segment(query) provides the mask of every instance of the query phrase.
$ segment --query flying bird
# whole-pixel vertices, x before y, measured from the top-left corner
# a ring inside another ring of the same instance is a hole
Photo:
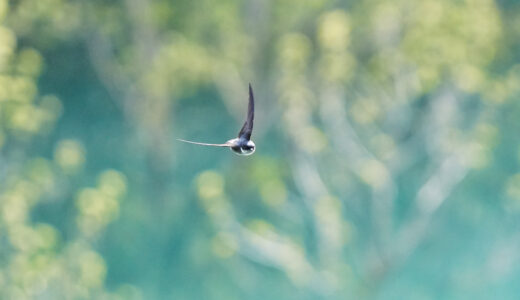
[[[247,115],[246,120],[239,133],[237,138],[232,139],[223,144],[215,144],[203,143],[179,139],[177,140],[184,142],[198,145],[220,147],[226,147],[230,148],[230,150],[239,155],[250,155],[254,153],[256,148],[254,143],[251,139],[252,132],[253,128],[254,110],[254,97],[252,88],[250,83],[249,85],[249,99]]]

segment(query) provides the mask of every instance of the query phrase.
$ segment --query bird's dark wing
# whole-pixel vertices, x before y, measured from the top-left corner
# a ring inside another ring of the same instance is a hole
[[[224,147],[230,147],[231,145],[227,143],[223,144],[216,144],[202,143],[190,141],[179,139],[177,139],[177,140],[182,142],[194,144],[199,145],[207,146]]]
[[[245,122],[238,135],[239,138],[245,138],[246,140],[250,140],[253,128],[254,112],[254,98],[253,91],[250,83],[249,85],[249,100],[248,107],[247,118]]]

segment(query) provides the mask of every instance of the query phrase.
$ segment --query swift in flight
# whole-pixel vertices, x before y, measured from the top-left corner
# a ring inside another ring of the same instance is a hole
[[[203,143],[178,139],[180,141],[193,144],[206,146],[223,147],[228,147],[232,151],[239,155],[250,155],[254,153],[256,148],[255,143],[251,140],[251,136],[253,128],[254,110],[254,97],[252,88],[250,83],[249,86],[249,101],[247,115],[246,120],[239,133],[237,138],[232,139],[223,144],[215,144]]]

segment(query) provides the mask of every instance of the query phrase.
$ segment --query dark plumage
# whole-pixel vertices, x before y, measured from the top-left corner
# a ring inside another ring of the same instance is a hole
[[[253,128],[254,114],[254,97],[252,88],[250,83],[249,86],[249,98],[247,115],[246,120],[241,129],[239,133],[237,138],[230,140],[223,144],[216,144],[202,143],[178,139],[180,141],[193,144],[199,145],[219,147],[228,147],[237,154],[242,155],[250,155],[254,153],[256,149],[256,147],[253,141],[251,141],[251,137]]]

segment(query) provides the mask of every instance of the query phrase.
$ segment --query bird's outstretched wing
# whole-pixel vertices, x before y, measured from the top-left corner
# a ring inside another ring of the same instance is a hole
[[[207,146],[222,147],[230,147],[231,145],[227,143],[223,144],[218,144],[202,143],[190,141],[185,140],[181,139],[176,139],[179,141],[192,144]]]
[[[250,140],[253,128],[254,112],[254,98],[253,91],[250,83],[249,86],[249,100],[248,107],[247,118],[245,122],[238,135],[239,139],[240,138],[244,137],[246,140]]]

